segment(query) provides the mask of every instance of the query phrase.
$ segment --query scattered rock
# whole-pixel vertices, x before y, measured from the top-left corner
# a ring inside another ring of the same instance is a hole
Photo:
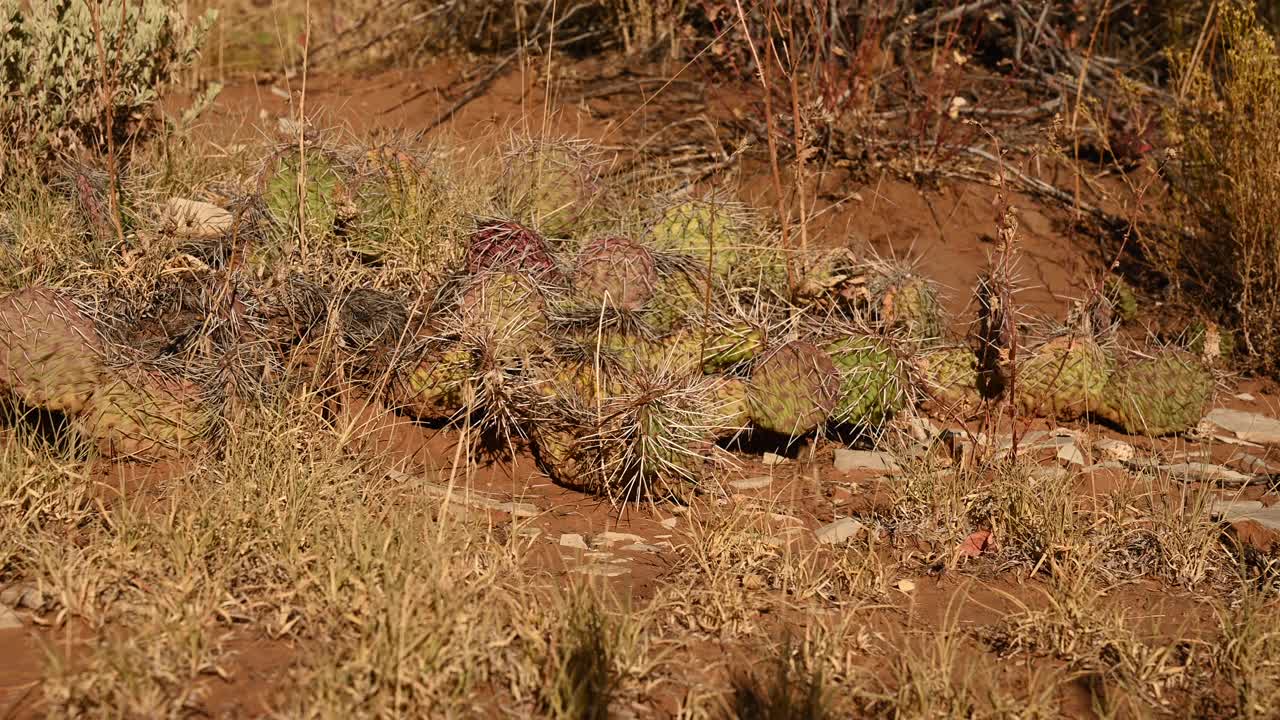
[[[1213,433],[1208,434],[1214,440],[1231,445],[1255,448],[1264,447],[1257,443],[1240,439],[1236,437]]]
[[[1083,466],[1087,463],[1084,453],[1074,444],[1069,444],[1061,447],[1057,452],[1057,458],[1072,465]]]
[[[627,545],[621,549],[634,552],[658,553],[662,552],[662,548],[657,546],[638,542]]]
[[[1233,485],[1246,483],[1254,479],[1252,475],[1248,475],[1215,464],[1200,462],[1187,462],[1160,466],[1161,470],[1178,479],[1185,481],[1191,481],[1210,482]]]
[[[902,592],[908,594],[914,592],[916,585],[913,580],[905,579],[901,579],[896,584],[897,589]]]
[[[906,424],[909,435],[918,442],[930,442],[939,436],[939,431],[935,425],[927,418],[921,417],[913,417],[908,420]]]
[[[1125,462],[1133,459],[1136,455],[1136,451],[1133,445],[1124,441],[1112,438],[1100,438],[1093,443],[1093,447],[1109,459],[1114,461]]]
[[[588,550],[589,548],[582,535],[574,533],[560,534],[559,543],[560,546],[584,550]]]
[[[646,539],[641,536],[633,534],[610,531],[605,531],[593,537],[593,544],[599,544],[610,545],[621,542],[636,543],[642,542]]]
[[[1084,467],[1084,471],[1088,472],[1108,470],[1117,470],[1122,471],[1126,470],[1128,466],[1123,462],[1116,460],[1110,460]]]
[[[1254,402],[1256,399],[1252,394],[1248,393],[1237,393],[1234,397],[1242,401],[1249,402]]]
[[[612,563],[591,563],[577,567],[574,572],[593,576],[606,577],[616,577],[630,573],[630,568],[626,566]]]
[[[672,518],[667,518],[660,521],[659,525],[665,528],[670,529],[675,528],[678,522],[678,518],[674,517],[670,517]]]
[[[1280,505],[1265,507],[1258,501],[1227,500],[1214,501],[1209,514],[1220,518],[1230,524],[1232,533],[1241,544],[1249,546],[1264,552],[1272,552],[1280,547]]]
[[[790,515],[779,513],[774,513],[770,512],[769,516],[772,521],[785,525],[799,526],[803,526],[804,522],[798,518]]]
[[[859,451],[840,448],[835,450],[835,468],[840,472],[867,471],[892,474],[901,472],[901,468],[895,460],[888,453],[869,451]]]
[[[0,591],[0,605],[37,610],[43,607],[45,603],[45,596],[41,591],[31,585],[23,584],[17,584],[6,587]]]
[[[1211,411],[1205,418],[1215,425],[1233,433],[1242,440],[1261,443],[1280,443],[1280,420],[1256,413],[1220,408]]]
[[[233,215],[228,211],[210,203],[181,198],[170,198],[162,213],[161,223],[166,230],[180,236],[194,239],[219,237],[231,231],[234,223]]]
[[[826,544],[834,544],[843,542],[858,535],[864,528],[863,524],[853,518],[841,518],[816,530],[815,534],[819,543]]]
[[[0,606],[0,630],[9,629],[18,629],[23,627],[22,619],[10,608],[6,606]]]
[[[1269,475],[1275,472],[1269,463],[1262,458],[1249,454],[1242,454],[1235,457],[1230,461],[1232,465],[1243,472],[1250,473],[1256,475]]]
[[[1060,481],[1068,479],[1071,473],[1066,468],[1059,466],[1051,465],[1032,469],[1032,475],[1039,479],[1057,480]]]
[[[773,480],[772,476],[756,476],[756,477],[734,480],[729,483],[730,486],[738,490],[756,490],[765,488],[772,484]]]
[[[539,511],[537,507],[528,503],[504,502],[498,502],[489,507],[493,510],[508,513],[516,517],[530,518],[539,515]]]
[[[789,459],[771,452],[766,452],[763,456],[762,460],[763,464],[770,467],[780,465],[789,462]]]

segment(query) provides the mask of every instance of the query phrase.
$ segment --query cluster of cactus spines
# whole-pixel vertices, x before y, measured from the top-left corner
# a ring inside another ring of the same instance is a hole
[[[75,413],[83,409],[93,391],[105,374],[102,356],[103,346],[94,325],[82,315],[70,299],[52,290],[32,288],[9,295],[0,301],[0,383],[29,406],[60,412]]]
[[[594,239],[584,245],[577,255],[574,273],[574,281],[576,288],[594,302],[626,311],[639,311],[653,295],[659,279],[653,251],[643,245],[624,237],[610,236]]]
[[[214,418],[198,386],[187,380],[137,365],[114,370],[108,380],[96,387],[84,409],[74,416],[74,425],[82,435],[95,439],[100,453],[111,457],[154,460],[177,457],[201,447],[213,429]]]
[[[1028,351],[1018,364],[1016,392],[1021,412],[1029,415],[1068,420],[1082,417],[1099,407],[1103,391],[1111,371],[1110,360],[1103,348],[1090,336],[1076,336],[1069,334],[1053,338]]]
[[[409,319],[409,310],[401,299],[394,294],[369,288],[355,288],[346,294],[338,308],[340,327],[344,341],[351,349],[368,352],[395,346],[404,341]]]
[[[754,359],[765,346],[766,336],[764,331],[746,324],[741,323],[723,328],[720,332],[706,336],[703,347],[703,371],[709,373],[720,373],[749,362]]]
[[[837,403],[840,387],[840,374],[830,356],[812,343],[795,340],[766,353],[752,370],[748,399],[752,419],[755,426],[764,430],[786,436],[799,437],[811,432],[828,420]]]
[[[552,252],[545,239],[535,230],[514,221],[497,219],[480,219],[470,237],[466,251],[465,264],[466,271],[473,274],[492,271],[517,271],[542,276],[555,276],[559,271]]]
[[[907,399],[902,366],[893,348],[885,340],[869,335],[850,335],[829,344],[825,347],[840,375],[839,395],[831,417],[833,423],[856,426],[873,432],[879,430],[895,415],[904,409]]]
[[[600,180],[604,162],[600,152],[589,143],[568,139],[517,138],[508,143],[503,159],[503,174],[499,184],[497,201],[504,211],[529,223],[548,236],[567,237],[587,224],[601,192]]]
[[[839,247],[812,250],[798,257],[795,270],[796,277],[792,293],[795,299],[805,304],[815,304],[828,307],[842,306],[855,307],[869,299],[866,274],[866,264],[848,247]]]
[[[538,342],[545,334],[548,325],[546,300],[536,281],[529,276],[518,272],[499,272],[481,272],[472,277],[469,285],[463,293],[460,304],[462,326],[469,333],[483,341],[487,354],[499,360],[508,361],[521,357],[537,347]]]
[[[726,377],[715,388],[715,404],[710,408],[712,415],[711,428],[716,437],[721,439],[735,436],[748,430],[751,423],[751,414],[748,399],[749,384],[744,379],[733,377]]]
[[[939,339],[942,335],[944,320],[936,285],[930,280],[917,273],[910,264],[893,260],[877,260],[870,263],[870,271],[867,283],[867,291],[871,304],[870,308],[873,319],[885,330],[897,333],[908,339],[921,342]]]
[[[1121,365],[1111,376],[1103,390],[1101,405],[1094,414],[1119,426],[1129,433],[1156,436],[1185,431],[1197,425],[1213,395],[1215,380],[1211,371],[1194,355],[1174,349],[1166,349],[1156,354]]]

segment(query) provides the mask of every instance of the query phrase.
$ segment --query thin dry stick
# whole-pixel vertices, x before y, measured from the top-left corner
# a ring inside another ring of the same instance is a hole
[[[307,253],[306,214],[305,206],[307,183],[306,177],[307,167],[305,148],[305,106],[306,102],[311,32],[311,0],[307,0],[305,7],[305,32],[304,36],[301,89],[299,102],[297,140],[299,159],[297,183],[298,199],[297,214],[298,218],[299,248],[301,256],[305,260]]]
[[[1072,134],[1075,167],[1073,168],[1074,178],[1074,195],[1076,203],[1075,213],[1077,218],[1080,216],[1079,201],[1081,191],[1080,154],[1080,140],[1078,130],[1078,121],[1084,88],[1094,53],[1095,46],[1098,35],[1103,23],[1103,19],[1110,10],[1111,0],[1106,0],[1099,16],[1095,23],[1090,35],[1089,45],[1085,55],[1081,61],[1081,68],[1077,82],[1075,102],[1073,107],[1070,125],[1070,130]]]
[[[119,172],[117,152],[114,135],[114,78],[118,73],[108,73],[105,45],[101,21],[102,0],[98,0],[90,5],[91,15],[102,80],[102,97],[101,101],[105,124],[108,149],[109,197],[112,222],[117,235],[117,241],[123,245],[125,239],[120,210],[119,189]],[[119,29],[121,35],[126,25],[126,14],[127,4],[122,1]],[[119,52],[117,44],[116,53],[118,58]]]
[[[784,71],[781,59],[777,53],[776,45],[772,44],[774,57],[781,71],[788,77],[792,108],[795,151],[795,173],[794,182],[798,204],[801,254],[807,256],[808,246],[808,225],[805,187],[807,179],[807,159],[809,152],[807,145],[807,135],[803,130],[797,75],[794,60],[796,49],[796,39],[794,27],[794,0],[791,0],[787,26],[790,47],[788,53],[791,60],[790,67]]]
[[[740,22],[758,72],[764,95],[767,129],[767,139],[769,150],[772,181],[776,197],[777,209],[782,226],[782,239],[784,251],[791,250],[790,233],[790,226],[779,166],[775,124],[767,68],[759,56],[740,0],[735,0]],[[786,268],[789,287],[794,287],[795,283],[791,253],[787,252]]]

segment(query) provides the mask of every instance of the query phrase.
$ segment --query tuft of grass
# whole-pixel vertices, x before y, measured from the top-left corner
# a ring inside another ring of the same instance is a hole
[[[794,651],[792,640],[788,637],[772,662],[771,674],[765,677],[753,672],[742,673],[732,681],[731,717],[743,720],[823,720],[832,716],[828,708],[828,693],[821,668],[810,667],[803,656]]]
[[[560,639],[564,645],[554,654],[554,678],[548,703],[551,716],[560,720],[606,720],[610,715],[610,706],[617,694],[618,685],[612,640],[607,620],[596,602],[579,597],[570,605],[568,623]]]

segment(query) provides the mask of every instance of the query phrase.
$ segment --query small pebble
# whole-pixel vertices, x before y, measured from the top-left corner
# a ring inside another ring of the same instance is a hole
[[[584,550],[590,550],[582,535],[574,533],[560,534],[559,543],[560,546]]]

